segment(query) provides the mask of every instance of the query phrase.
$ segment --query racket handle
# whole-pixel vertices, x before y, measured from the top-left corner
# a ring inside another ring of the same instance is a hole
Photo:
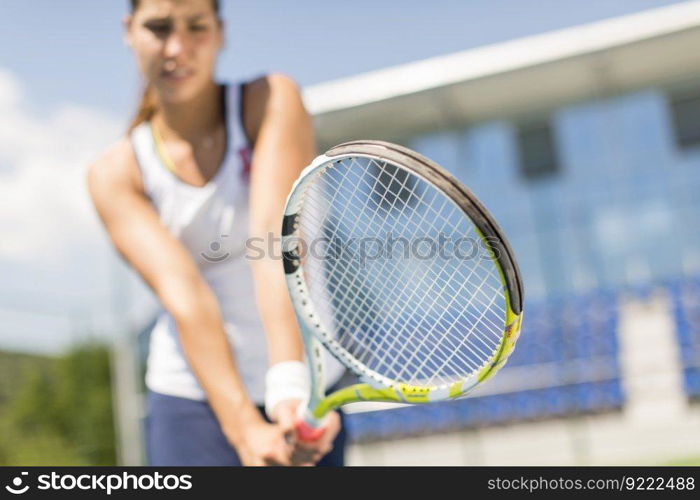
[[[295,424],[295,428],[298,439],[303,442],[313,442],[319,440],[324,435],[326,428],[323,421],[320,421],[313,416],[306,407],[301,408]]]
[[[295,427],[298,439],[303,442],[314,442],[320,439],[326,431],[326,427],[321,427],[317,428],[313,427],[304,421],[300,420],[296,422]]]

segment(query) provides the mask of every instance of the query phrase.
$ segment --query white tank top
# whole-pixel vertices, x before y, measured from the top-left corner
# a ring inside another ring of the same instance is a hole
[[[249,230],[248,226],[249,178],[252,150],[248,143],[241,119],[241,84],[225,85],[225,116],[227,132],[227,148],[223,161],[214,177],[204,187],[196,187],[181,180],[167,168],[158,151],[150,122],[144,122],[132,131],[131,140],[142,175],[145,191],[166,227],[180,241],[193,257],[203,277],[218,299],[228,339],[233,351],[239,370],[251,399],[260,406],[264,401],[264,379],[268,364],[266,338],[256,303],[252,272],[245,254]],[[160,393],[197,400],[205,400],[205,394],[186,360],[174,320],[168,312],[162,310],[152,331],[147,365],[146,384],[149,389]],[[329,385],[338,381],[344,369],[333,359],[328,365]]]

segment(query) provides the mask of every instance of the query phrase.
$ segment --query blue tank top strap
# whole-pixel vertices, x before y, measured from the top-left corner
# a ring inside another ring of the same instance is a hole
[[[250,176],[250,171],[252,160],[252,149],[249,143],[244,124],[244,91],[246,82],[239,82],[227,85],[228,106],[227,107],[229,130],[229,138],[232,155],[238,156],[240,168],[239,175],[241,179],[247,182]]]

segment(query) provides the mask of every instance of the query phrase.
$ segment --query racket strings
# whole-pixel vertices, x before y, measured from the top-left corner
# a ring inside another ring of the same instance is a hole
[[[478,297],[484,293],[483,290],[480,289],[475,291],[474,299]],[[449,289],[451,289],[451,285],[449,281],[443,281],[444,286]],[[356,279],[352,281],[354,282],[347,284],[351,287],[354,287]],[[395,289],[391,289],[386,291],[390,294],[395,292]],[[482,281],[482,286],[489,287],[485,281]],[[480,300],[481,305],[485,305],[488,307],[492,304],[486,304]],[[436,281],[440,279],[440,275],[436,275]],[[431,270],[430,268],[426,268],[426,272],[430,272]],[[499,324],[493,324],[494,327],[498,328]],[[355,287],[355,291],[360,291],[359,288]],[[494,292],[498,292],[494,289],[490,289]],[[454,289],[450,290],[454,292]],[[499,306],[494,306],[497,308]],[[403,276],[400,277],[403,278]],[[435,284],[435,282],[432,283]]]
[[[448,314],[451,309],[446,309],[441,316],[436,319],[440,322],[445,316],[450,319],[451,319],[453,324],[459,321],[452,314]],[[483,357],[488,354],[480,348],[477,343],[474,347],[480,353],[477,353],[467,345],[467,349],[473,354]],[[448,336],[447,341],[448,346],[452,349],[458,348],[465,343],[461,341],[459,346],[456,346]],[[387,329],[398,328],[406,328],[406,323],[402,321],[403,325],[399,325],[395,323],[387,327]],[[432,310],[422,311],[421,316],[424,318],[432,316]],[[463,357],[459,356],[459,350],[453,350],[446,353],[448,356],[451,352],[452,356],[456,355],[464,361]],[[386,346],[379,345],[378,347],[384,352],[392,352],[391,347],[387,350]],[[425,341],[431,340],[433,341],[437,340],[438,342],[440,339],[435,339],[432,335],[428,335],[425,337]],[[409,328],[420,329],[422,325],[420,324],[416,324],[412,325],[408,325]],[[434,364],[430,364],[430,369],[435,371],[439,371],[439,368],[434,366]],[[465,361],[470,368],[475,368],[475,365],[470,364],[469,361]],[[411,360],[404,357],[401,361],[409,361],[409,365]],[[441,344],[435,343],[435,347],[442,347]],[[364,362],[366,360],[362,357],[360,357],[360,361]],[[477,322],[484,318],[482,314],[482,318],[477,318]],[[404,340],[400,337],[395,340]],[[429,357],[425,359],[429,360],[433,359]],[[400,314],[398,317],[399,318],[403,317]],[[383,361],[383,358],[378,361]],[[438,300],[434,303],[437,304]],[[450,305],[446,306],[450,308]],[[411,340],[407,338],[406,340]],[[401,330],[397,330],[400,332]],[[432,355],[433,353],[429,353]]]
[[[483,350],[482,353],[483,355]]]
[[[330,276],[329,281],[330,285],[335,288],[339,285],[344,285],[348,287],[350,291],[361,296],[363,294],[362,284],[357,283],[359,274],[350,275],[346,273],[341,274],[340,280],[337,279],[335,271],[339,263],[347,263],[340,259],[336,259],[332,268],[328,270],[327,275]],[[372,314],[376,308],[371,308],[368,304],[377,303],[378,298],[366,295],[366,298],[358,300],[356,296],[354,303],[355,308],[344,308],[344,302],[339,303],[339,310],[346,310],[336,323],[343,324],[348,324],[352,322],[348,315],[351,312],[355,312],[363,308],[367,314],[366,321],[374,318],[377,314]],[[361,345],[367,339],[358,339],[354,332],[349,330],[349,335]],[[331,239],[335,244],[337,240],[334,238],[343,223],[339,223],[331,235]],[[372,185],[370,189],[374,190],[380,181],[377,177]],[[343,191],[341,189],[337,189],[333,196],[334,201],[338,193]],[[386,346],[376,345],[374,347],[382,348]],[[358,355],[358,357],[362,363],[364,359]],[[315,227],[321,227],[322,223],[318,221],[319,225]],[[370,225],[375,221],[369,220]],[[356,229],[354,224],[351,230]],[[346,281],[351,278],[351,282]],[[329,213],[328,218],[332,217]],[[313,199],[310,196],[308,200]],[[366,285],[363,288],[367,290]],[[357,218],[356,222],[361,219]],[[385,341],[385,338],[380,339]],[[346,180],[344,176],[343,181]],[[331,278],[336,278],[335,280]]]
[[[330,269],[328,273],[332,275],[334,273],[335,269]],[[492,292],[496,293],[500,292],[495,288],[491,288]],[[450,282],[444,282],[445,286],[450,287]],[[500,313],[504,314],[505,312],[503,308],[500,308]],[[500,326],[497,322],[496,324],[492,325],[497,328]],[[395,290],[391,289],[393,290],[386,290],[391,293],[390,294],[394,292]],[[483,292],[482,290],[478,289],[475,293]],[[335,234],[335,231],[331,236],[332,239]],[[444,230],[444,227],[440,228],[438,229],[440,230]],[[462,276],[460,277],[468,279],[468,277]],[[430,268],[426,268],[427,271],[430,271]],[[472,230],[472,228],[469,228],[470,233]],[[480,268],[475,268],[475,270],[476,270]],[[494,269],[489,270],[492,272],[493,270]],[[397,281],[398,284],[401,281]],[[488,288],[488,284],[484,284],[487,286]],[[349,285],[352,286],[352,283]],[[444,199],[447,200],[447,198]],[[482,305],[484,305],[483,302]],[[437,189],[436,192],[437,194]],[[448,222],[450,221],[445,221]],[[437,229],[439,228],[434,228]],[[381,271],[384,269],[380,270]]]
[[[351,283],[344,283],[355,290],[351,290],[357,293],[362,291],[358,288],[353,288],[357,281],[358,274],[353,274],[353,278]],[[345,316],[341,317],[340,320],[341,323],[351,323],[356,318],[348,318],[346,312]],[[354,305],[357,306],[349,311],[358,312],[358,306],[365,305],[362,303],[360,303],[356,300]],[[384,296],[391,296],[394,290],[385,290]],[[381,276],[383,270],[375,271],[374,276]],[[382,350],[386,351],[386,346],[379,345],[378,347],[383,348]],[[333,275],[334,269],[330,269],[329,275]],[[357,285],[367,288],[367,283],[363,283],[365,284]],[[366,361],[361,357],[357,357],[362,362]],[[343,278],[347,277],[347,273],[344,273]],[[369,298],[365,298],[365,302],[370,300]],[[375,297],[374,302],[379,302]],[[429,271],[429,268],[426,268],[426,271]],[[401,282],[397,279],[397,283]],[[385,338],[381,339],[385,341]]]
[[[410,243],[417,237],[433,237],[442,232],[451,237],[477,236],[473,226],[456,205],[440,191],[419,177],[393,166],[366,159],[352,159],[324,170],[311,184],[305,196],[300,222],[301,239],[324,238],[330,255],[320,259],[312,255],[305,257],[304,268],[311,295],[327,331],[335,332],[335,339],[350,355],[372,370],[393,380],[428,385],[447,383],[475,371],[493,356],[502,336],[505,305],[497,269],[491,260],[478,257],[468,260],[437,258],[422,260],[410,257],[397,259],[392,253],[362,264],[343,247],[350,237],[385,239],[396,231]]]
[[[404,305],[395,315],[393,322],[389,323],[386,328],[399,332],[405,331],[410,332],[405,321],[407,309],[411,302],[411,298],[406,287],[401,290],[390,289],[386,292],[390,295],[398,295],[398,301],[403,301]],[[421,321],[411,327],[420,330],[428,320],[433,318],[433,310],[440,307],[443,312],[434,321],[439,322],[447,315],[454,323],[459,320],[450,312],[455,300],[442,304],[439,296],[429,305],[427,310],[422,310],[419,303],[417,307],[421,315]],[[440,274],[434,273],[431,267],[426,266],[423,276],[415,280],[414,289],[426,288],[431,289],[441,280]],[[402,341],[411,341],[410,335],[405,336],[398,334],[383,356],[377,362],[381,364],[386,361],[390,352],[392,352],[395,345]],[[413,353],[419,352],[424,342],[440,340],[436,336],[434,331],[429,331],[422,341],[417,346],[417,350]],[[446,337],[446,342],[434,342],[434,348],[447,348],[451,349],[457,347],[451,342],[450,337]],[[413,356],[407,360],[406,368],[412,365]],[[468,359],[462,358],[471,369],[477,366],[470,364]],[[426,356],[426,363],[432,360],[432,356]],[[405,370],[396,375],[399,379]],[[449,351],[455,354],[459,356],[459,351]],[[430,282],[429,277],[432,273],[434,277]],[[435,371],[439,371],[441,367],[434,367]],[[482,356],[486,354],[477,348]],[[449,288],[449,282],[443,283]]]
[[[414,224],[416,223],[412,220],[407,221],[416,225],[417,229],[419,229],[420,224]],[[335,234],[339,228],[338,227],[331,236],[331,239],[335,239],[334,238]],[[332,215],[328,214],[328,220],[332,220]],[[332,274],[335,270],[336,269],[330,269],[330,273]],[[342,222],[339,221],[338,226],[342,226]],[[445,203],[442,204],[447,204],[446,200],[448,199],[444,198],[445,202]],[[437,230],[438,230],[435,226],[430,226],[432,227]],[[350,229],[351,231],[355,229],[355,227],[354,227]],[[444,230],[444,226],[443,228],[439,228],[439,229],[440,230]],[[451,222],[446,220],[446,223],[451,223]],[[333,243],[336,244],[338,243],[334,240]],[[374,221],[370,220],[369,222],[371,223]],[[470,231],[473,229],[471,228],[468,230]],[[355,220],[359,220],[361,219],[357,219]]]
[[[482,354],[484,354],[483,351],[480,350]],[[429,268],[428,269],[429,271]]]
[[[473,354],[476,349],[483,357],[484,362],[488,360],[492,355],[494,350],[500,342],[500,336],[496,342],[490,345],[481,337],[476,336],[476,340],[472,345],[473,349],[466,343],[475,331],[475,327],[481,323],[488,310],[485,308],[479,318],[474,322],[474,326],[467,332],[457,346],[451,345],[452,350],[436,373],[442,373],[460,353],[463,347],[467,349]],[[425,357],[425,361],[415,370],[420,374],[423,368],[432,356],[439,345],[437,343],[429,353]],[[397,380],[402,380],[406,372],[407,366],[396,375]],[[435,383],[439,377],[434,376],[426,382],[429,385]],[[486,352],[479,348],[477,341],[481,341],[487,348]],[[496,300],[496,295],[493,294],[489,307]],[[451,328],[457,325],[457,319],[447,327]],[[473,372],[481,366],[472,367]],[[472,299],[477,295],[475,294]]]

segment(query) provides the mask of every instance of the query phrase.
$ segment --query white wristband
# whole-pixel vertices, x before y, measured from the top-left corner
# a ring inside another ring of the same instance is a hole
[[[275,420],[275,408],[281,401],[296,399],[301,400],[304,402],[308,400],[310,390],[308,376],[308,370],[304,362],[298,361],[287,361],[278,363],[268,369],[265,382],[266,386],[265,397],[265,410],[267,415],[271,420]]]

